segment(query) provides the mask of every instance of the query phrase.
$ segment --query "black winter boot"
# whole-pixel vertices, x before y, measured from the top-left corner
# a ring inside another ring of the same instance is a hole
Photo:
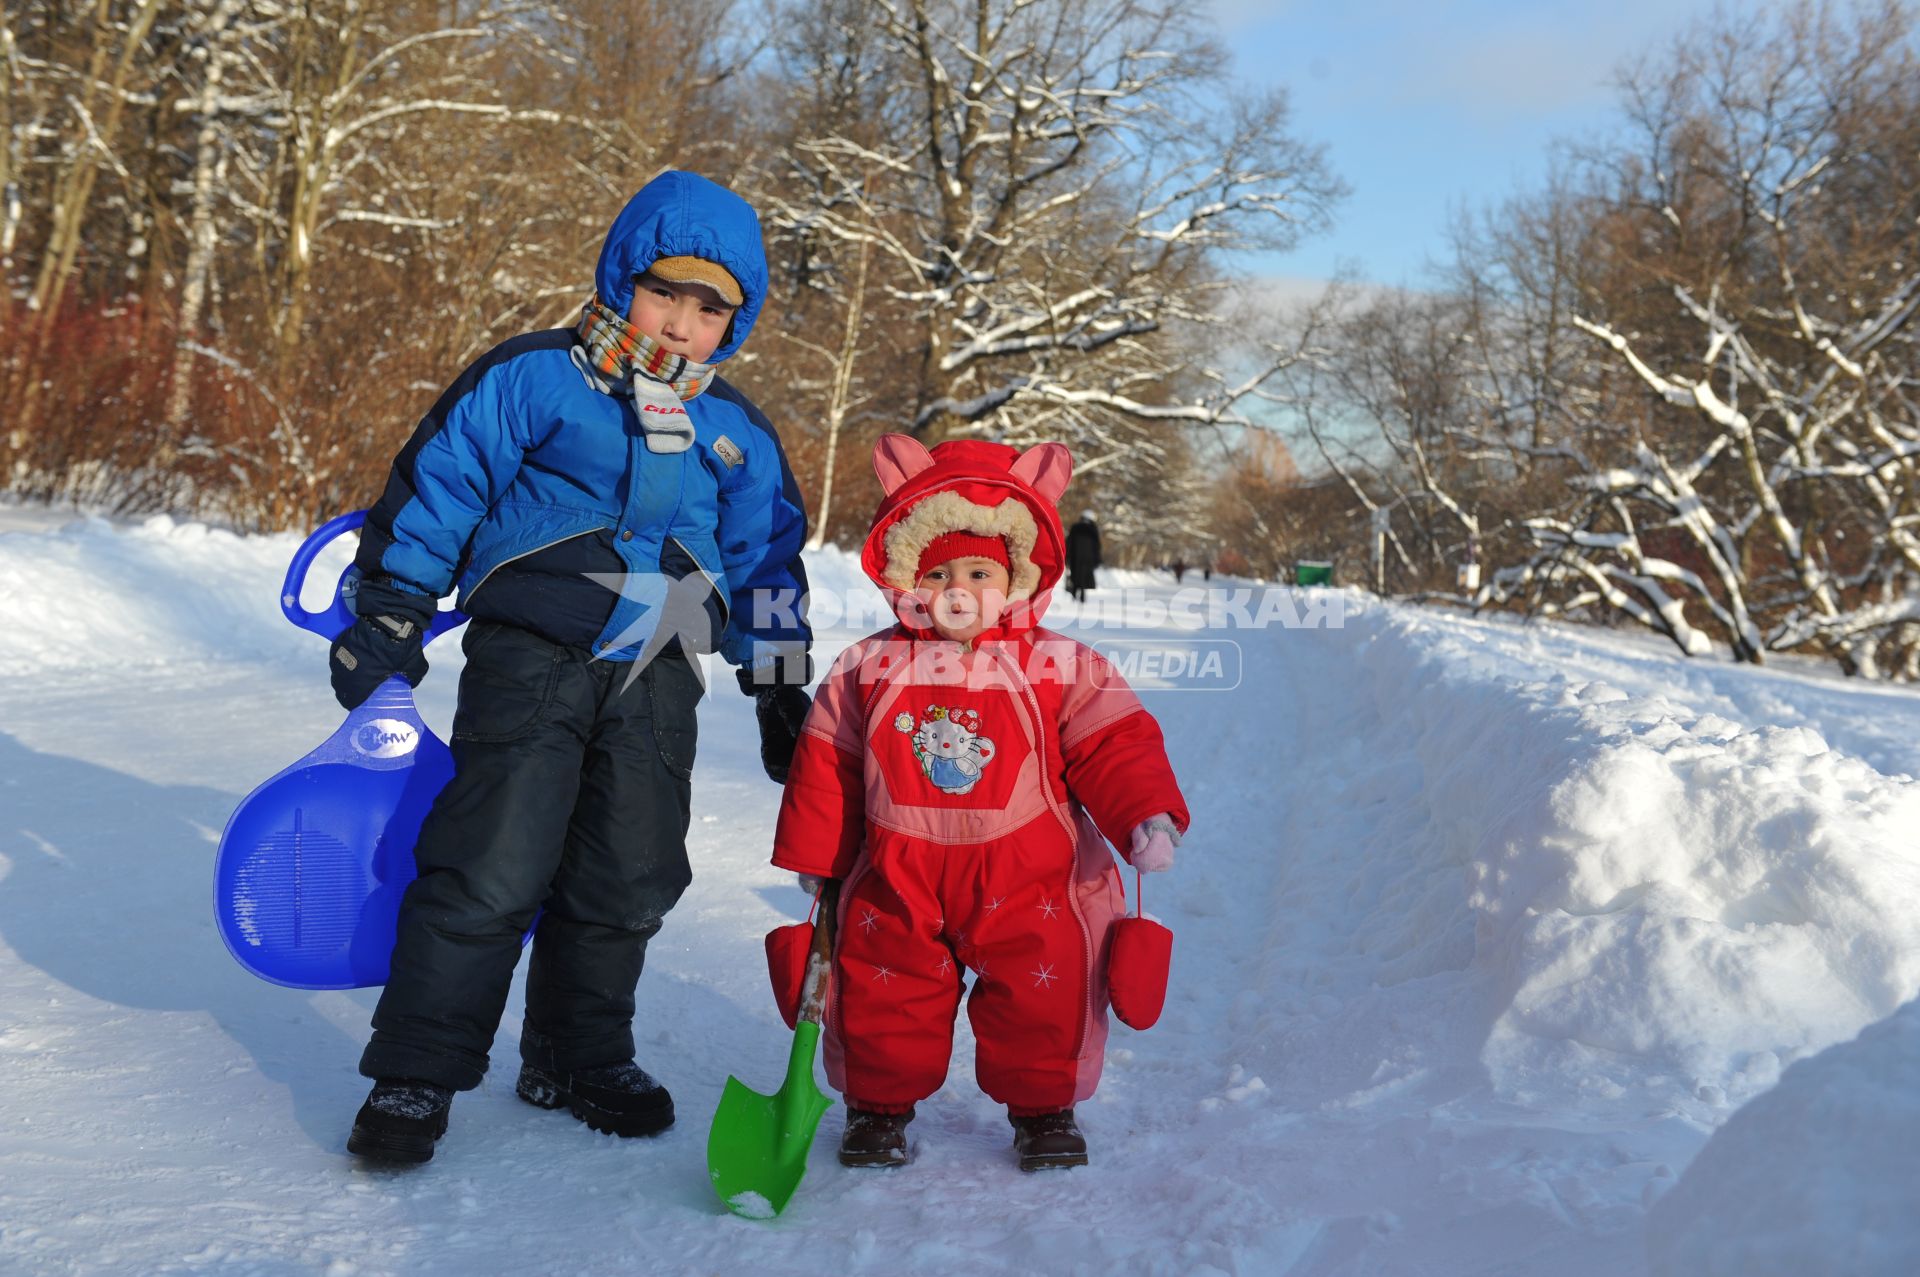
[[[911,1108],[904,1114],[878,1113],[849,1106],[838,1157],[843,1165],[851,1167],[892,1167],[906,1165],[908,1158],[905,1131],[914,1114]]]
[[[1088,1163],[1087,1142],[1076,1124],[1072,1107],[1057,1112],[1025,1117],[1008,1117],[1014,1128],[1014,1146],[1022,1171],[1082,1166]]]
[[[568,1108],[572,1115],[596,1131],[626,1137],[653,1135],[672,1125],[675,1115],[670,1093],[639,1066],[627,1062],[568,1072],[547,1070],[530,1064],[522,1065],[515,1092],[524,1101],[544,1109]]]
[[[453,1090],[417,1079],[379,1078],[357,1115],[347,1143],[348,1151],[357,1156],[389,1162],[411,1164],[424,1163],[433,1156],[435,1142],[446,1132]]]

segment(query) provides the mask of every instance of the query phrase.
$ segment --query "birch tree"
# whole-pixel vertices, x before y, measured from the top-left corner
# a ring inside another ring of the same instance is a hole
[[[164,420],[168,441],[181,431],[191,402],[191,372],[207,302],[218,237],[217,208],[229,177],[229,143],[221,124],[231,108],[225,96],[230,81],[244,70],[250,33],[238,29],[247,0],[218,0],[198,14],[188,36],[195,44],[201,79],[197,89],[181,106],[190,108],[196,120],[186,237],[187,244]]]
[[[532,41],[536,25],[565,26],[565,11],[537,0],[500,0],[496,3],[380,7],[361,0],[317,0],[301,7],[289,29],[290,78],[284,91],[288,132],[269,169],[271,188],[281,194],[270,215],[283,239],[275,281],[281,304],[271,318],[283,357],[294,349],[305,325],[313,269],[323,236],[357,224],[425,235],[454,228],[455,219],[428,207],[435,185],[427,174],[410,175],[391,161],[396,142],[407,129],[457,119],[496,126],[508,124],[568,125],[567,117],[546,107],[504,101],[502,66],[513,30]],[[471,129],[466,136],[478,140],[485,132]]]
[[[103,170],[131,179],[119,148],[121,120],[129,108],[151,93],[152,77],[161,63],[148,41],[167,6],[165,0],[94,0],[62,22],[59,14],[43,14],[35,33],[40,54],[21,48],[10,17],[6,28],[10,96],[14,77],[33,76],[42,103],[36,119],[11,121],[9,150],[18,150],[23,126],[31,134],[30,143],[53,143],[48,150],[35,145],[35,161],[49,169],[44,236],[26,302],[25,333],[7,395],[11,427],[7,436],[16,450],[37,419],[43,384],[37,372],[68,291],[84,263],[82,251],[98,182]],[[19,214],[7,212],[9,239],[17,234]]]

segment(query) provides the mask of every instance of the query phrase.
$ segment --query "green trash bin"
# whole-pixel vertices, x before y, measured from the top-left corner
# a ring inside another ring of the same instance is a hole
[[[1295,584],[1300,586],[1321,585],[1331,585],[1332,565],[1330,561],[1298,561],[1295,567]]]

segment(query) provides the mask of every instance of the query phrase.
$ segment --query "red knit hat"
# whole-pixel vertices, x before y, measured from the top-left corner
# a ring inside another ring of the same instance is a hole
[[[944,533],[930,542],[919,558],[917,569],[918,576],[923,577],[933,568],[952,560],[967,557],[980,557],[992,560],[1010,569],[1010,558],[1004,538],[962,530]]]

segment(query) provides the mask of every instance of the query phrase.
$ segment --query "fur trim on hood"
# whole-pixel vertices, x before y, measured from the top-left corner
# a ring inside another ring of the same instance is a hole
[[[929,450],[910,436],[890,433],[875,443],[874,465],[886,495],[876,512],[861,561],[869,577],[890,594],[897,612],[911,628],[924,628],[917,618],[924,612],[913,593],[921,553],[941,534],[959,531],[1003,538],[1007,546],[1010,578],[1009,606],[996,631],[1013,634],[1036,624],[1064,567],[1064,534],[1056,505],[1071,476],[1071,454],[1063,444],[1045,442],[1023,453],[1010,446],[978,440],[950,440]]]
[[[1038,538],[1038,524],[1023,502],[1004,500],[994,507],[976,504],[953,490],[935,492],[919,501],[887,529],[884,538],[885,561],[884,582],[902,591],[912,590],[919,579],[918,565],[923,552],[937,538],[949,532],[969,532],[1005,540],[1011,580],[1009,599],[1029,598],[1040,580],[1040,570],[1031,557]]]

